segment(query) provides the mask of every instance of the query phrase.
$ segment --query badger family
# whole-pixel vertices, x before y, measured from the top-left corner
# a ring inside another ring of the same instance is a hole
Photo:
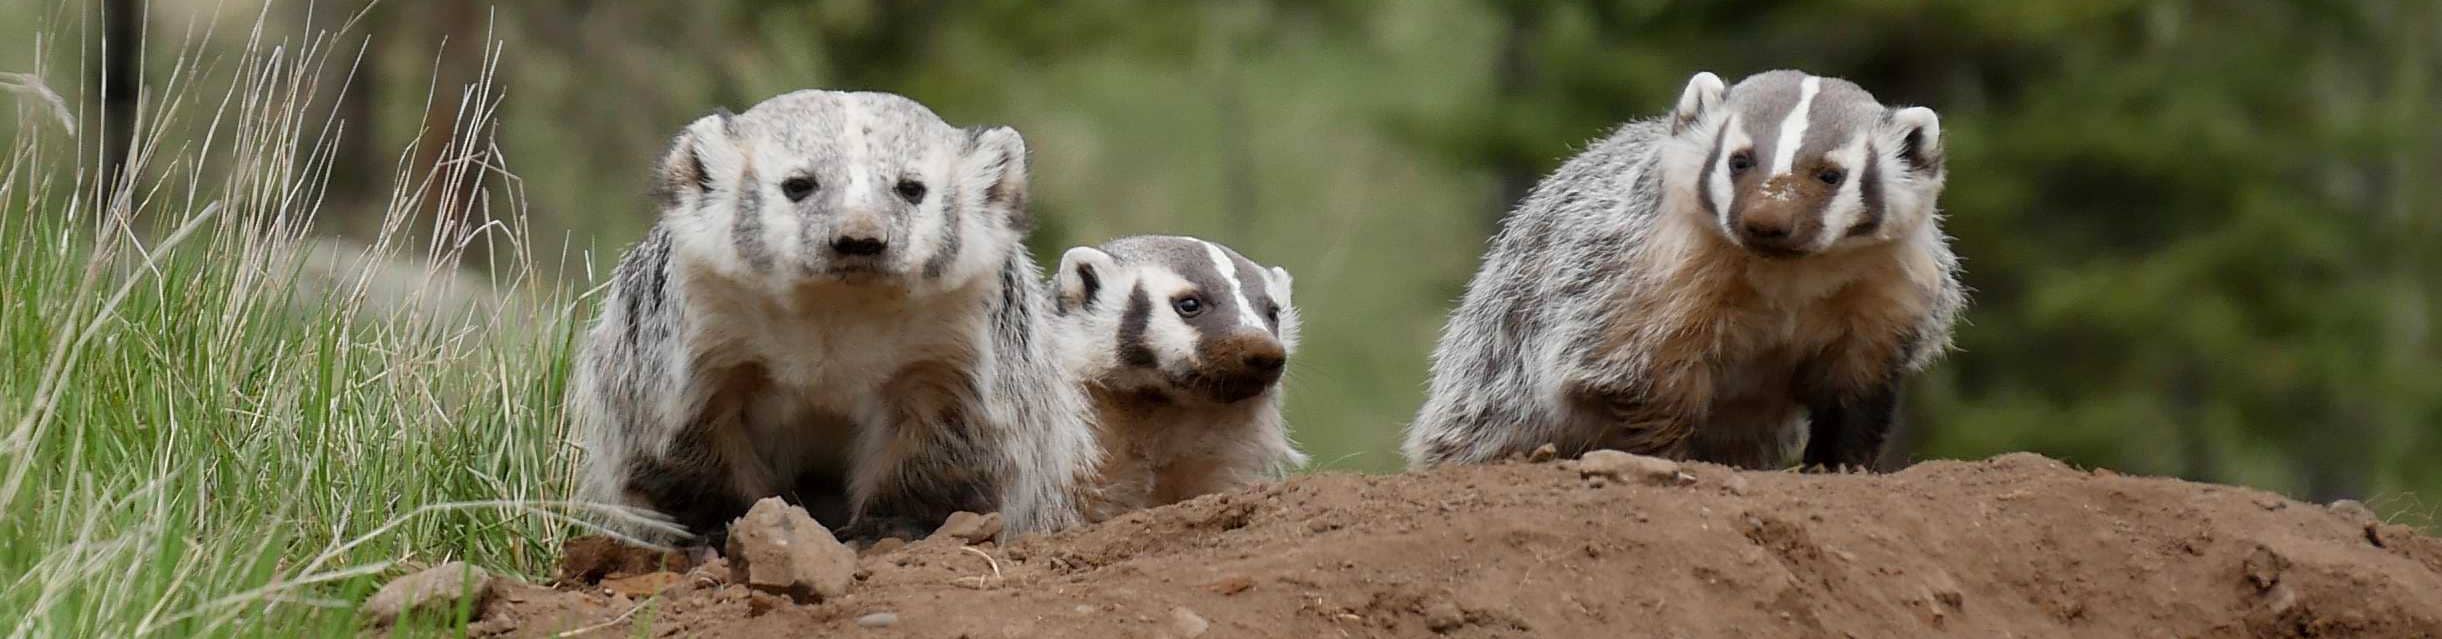
[[[1008,127],[954,127],[914,100],[883,93],[800,91],[694,121],[672,141],[653,177],[659,221],[621,260],[575,363],[569,406],[586,460],[578,498],[655,512],[716,545],[726,525],[761,497],[784,496],[851,541],[919,537],[956,511],[1001,512],[1009,534],[1042,532],[1278,478],[1304,463],[1281,412],[1285,370],[1300,336],[1290,274],[1209,240],[1141,235],[1068,250],[1047,282],[1026,250],[1028,163],[1025,139]],[[1935,208],[1945,177],[1941,128],[1931,109],[1886,107],[1854,83],[1777,70],[1728,86],[1709,72],[1692,77],[1669,115],[1624,124],[1540,183],[1504,222],[1434,351],[1429,394],[1403,446],[1411,466],[1485,462],[1552,446],[1570,454],[1601,448],[1753,467],[1870,465],[1895,422],[1901,382],[1943,353],[1965,296]]]
[[[847,539],[919,538],[955,511],[1000,512],[1010,534],[1055,530],[1084,520],[1088,496],[1101,515],[1246,485],[1304,460],[1288,443],[1274,391],[1297,333],[1286,270],[1260,268],[1230,249],[1190,238],[1134,238],[1070,252],[1058,305],[1021,242],[1029,228],[1025,140],[1008,127],[953,128],[920,103],[892,94],[804,91],[774,97],[741,114],[715,113],[686,126],[661,159],[654,182],[660,221],[621,259],[597,319],[580,346],[569,403],[586,460],[578,497],[659,514],[716,547],[726,525],[761,497],[783,496]],[[1161,295],[1164,319],[1148,318],[1147,295]]]
[[[1729,87],[1709,72],[1693,76],[1669,115],[1626,123],[1541,181],[1505,220],[1433,355],[1429,398],[1410,427],[1404,450],[1412,466],[1483,462],[1552,445],[1566,455],[1601,448],[1762,468],[1797,462],[1816,467],[1869,467],[1896,420],[1901,380],[1945,352],[1953,319],[1965,302],[1954,258],[1937,223],[1936,201],[1946,178],[1937,114],[1923,107],[1890,108],[1850,82],[1785,70],[1757,74]]]

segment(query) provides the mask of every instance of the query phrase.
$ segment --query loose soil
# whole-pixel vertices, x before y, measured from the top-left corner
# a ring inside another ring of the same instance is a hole
[[[1582,476],[1574,462],[1500,464],[1385,476],[1327,473],[1128,515],[1102,524],[1002,545],[968,546],[948,537],[864,552],[860,578],[845,596],[806,606],[726,582],[727,569],[680,553],[631,561],[584,541],[562,586],[503,585],[474,628],[485,635],[657,636],[1088,637],[2171,637],[2442,637],[2442,542],[2356,508],[2309,505],[2252,489],[2082,471],[2028,453],[1974,462],[1932,462],[1881,475],[1744,472],[1698,463],[1660,484]]]

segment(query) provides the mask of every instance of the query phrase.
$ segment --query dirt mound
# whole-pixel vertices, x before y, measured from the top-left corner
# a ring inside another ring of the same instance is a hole
[[[554,590],[537,586],[505,587],[476,628],[486,633],[536,637],[591,627],[590,636],[629,636],[646,623],[660,636],[1283,637],[1349,636],[1964,637],[2442,637],[2442,541],[2372,519],[2363,509],[2313,506],[2250,489],[2080,471],[2038,456],[2019,453],[1979,462],[1931,462],[1888,475],[1812,475],[1688,465],[1682,475],[1628,481],[1580,474],[1572,462],[1483,466],[1390,476],[1322,474],[1242,493],[1212,496],[1060,534],[972,547],[944,537],[863,555],[859,580],[844,597],[805,607],[725,582],[709,566],[648,580],[670,588],[638,599],[630,577]]]

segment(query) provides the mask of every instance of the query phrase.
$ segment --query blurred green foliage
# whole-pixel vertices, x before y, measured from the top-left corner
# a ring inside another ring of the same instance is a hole
[[[1385,471],[1400,467],[1395,442],[1421,396],[1428,351],[1503,210],[1537,178],[1616,122],[1660,113],[1697,70],[1732,78],[1783,66],[1856,80],[1888,103],[1930,105],[1942,113],[1952,155],[1946,219],[1976,295],[1954,355],[1913,384],[1903,455],[1923,459],[2033,450],[2087,465],[2257,485],[2310,497],[2442,495],[2442,380],[2433,325],[2442,270],[2436,178],[2442,178],[2442,5],[2433,2],[2093,0],[2035,2],[1827,0],[1807,2],[1269,1],[1202,3],[870,0],[649,3],[435,0],[377,5],[353,33],[370,37],[352,112],[371,122],[369,149],[397,149],[427,123],[425,88],[466,82],[483,68],[480,40],[503,42],[501,157],[522,178],[535,224],[569,240],[567,267],[597,274],[650,222],[642,190],[649,159],[691,117],[805,87],[889,90],[926,102],[954,123],[1010,123],[1029,137],[1041,220],[1035,255],[1134,232],[1204,235],[1296,272],[1308,330],[1290,377],[1295,435],[1325,467]],[[378,192],[396,157],[360,158],[358,193]],[[171,26],[188,3],[164,1],[151,20]],[[314,20],[338,26],[345,5],[323,1]]]

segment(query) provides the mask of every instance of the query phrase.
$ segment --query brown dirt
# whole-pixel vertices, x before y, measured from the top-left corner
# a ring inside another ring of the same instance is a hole
[[[1816,475],[1688,465],[1693,480],[1662,485],[1584,480],[1568,462],[1482,466],[1389,476],[1320,474],[1236,494],[1215,495],[1001,548],[933,539],[861,557],[866,576],[845,597],[806,607],[722,582],[718,564],[695,568],[657,598],[633,599],[597,585],[505,587],[475,629],[480,633],[538,637],[593,626],[584,636],[631,636],[648,621],[652,636],[1164,637],[1511,636],[1566,637],[2442,637],[2442,541],[2352,510],[2304,504],[2252,489],[2079,471],[2036,455],[2016,454],[1979,462],[1930,462],[1888,475]]]

